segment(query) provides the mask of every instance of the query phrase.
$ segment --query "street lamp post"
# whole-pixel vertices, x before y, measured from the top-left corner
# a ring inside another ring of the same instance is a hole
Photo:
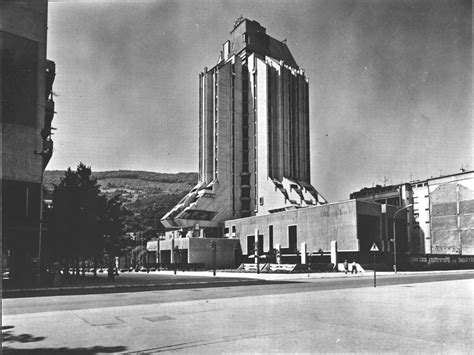
[[[180,251],[178,246],[175,246],[173,250],[174,254],[174,273],[176,276],[177,270],[177,263]]]
[[[394,215],[393,220],[393,232],[394,252],[394,263],[393,267],[395,275],[397,272],[397,261],[396,242],[396,217],[398,213],[412,206],[413,206],[413,204],[409,204],[397,210]]]
[[[256,261],[257,267],[257,274],[261,273],[260,272],[259,265],[259,242],[257,241],[255,241],[255,245],[254,249]]]

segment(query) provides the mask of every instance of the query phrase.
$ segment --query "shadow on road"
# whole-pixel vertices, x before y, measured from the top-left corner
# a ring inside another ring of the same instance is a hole
[[[45,348],[23,349],[16,349],[4,345],[7,343],[29,343],[42,341],[46,338],[42,336],[36,336],[29,334],[14,334],[11,329],[15,326],[2,326],[2,354],[88,354],[111,353],[123,352],[128,349],[123,346],[113,346],[109,347],[103,346],[96,346],[88,348],[70,348],[66,347],[56,348]]]
[[[3,347],[3,354],[87,354],[85,355],[92,354],[113,353],[124,352],[127,348],[123,346],[113,346],[109,347],[101,346],[95,346],[88,348],[70,348],[66,347],[56,348],[47,348],[25,349],[15,349],[7,347]]]
[[[10,329],[14,329],[14,326],[2,326],[2,335],[3,337],[2,344],[4,343],[11,342],[28,343],[41,341],[45,339],[45,337],[36,337],[30,334],[19,334],[17,335],[13,333]]]

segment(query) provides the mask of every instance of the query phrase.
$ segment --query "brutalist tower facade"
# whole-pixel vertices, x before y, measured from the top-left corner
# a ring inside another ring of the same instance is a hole
[[[308,81],[303,70],[299,68],[285,42],[277,40],[266,34],[266,29],[257,22],[241,18],[235,22],[228,41],[224,43],[218,63],[211,69],[205,68],[199,76],[199,184],[161,220],[166,227],[187,230],[204,230],[206,236],[221,236],[223,220],[275,213],[292,209],[326,203],[324,199],[310,184],[310,162]]]

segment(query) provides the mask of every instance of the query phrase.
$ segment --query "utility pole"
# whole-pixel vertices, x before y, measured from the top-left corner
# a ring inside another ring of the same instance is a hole
[[[397,272],[397,260],[396,241],[396,217],[398,213],[412,206],[413,206],[413,204],[409,204],[397,210],[394,215],[393,222],[393,232],[394,252],[394,263],[393,267],[395,275]]]
[[[308,277],[310,276],[311,268],[311,262],[312,254],[310,251],[308,254]]]
[[[175,246],[173,250],[174,252],[174,272],[175,276],[177,272],[177,263],[179,252],[179,247],[177,246]]]
[[[43,230],[42,232],[43,226],[43,189],[44,179],[43,177],[44,173],[43,170],[41,174],[40,195],[40,199],[39,220],[39,227],[38,254],[38,273],[37,277],[38,279],[38,283],[41,283],[42,255],[42,244]]]

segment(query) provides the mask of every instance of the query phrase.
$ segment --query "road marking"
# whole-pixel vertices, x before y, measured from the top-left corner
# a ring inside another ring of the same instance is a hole
[[[78,316],[76,313],[75,316],[91,326],[107,326],[116,325],[124,322],[117,317],[113,316],[106,317],[108,316],[100,315],[90,315],[85,317],[83,316]]]
[[[169,320],[174,320],[176,319],[171,317],[164,315],[166,316],[153,316],[143,317],[143,319],[152,322],[164,321]]]

